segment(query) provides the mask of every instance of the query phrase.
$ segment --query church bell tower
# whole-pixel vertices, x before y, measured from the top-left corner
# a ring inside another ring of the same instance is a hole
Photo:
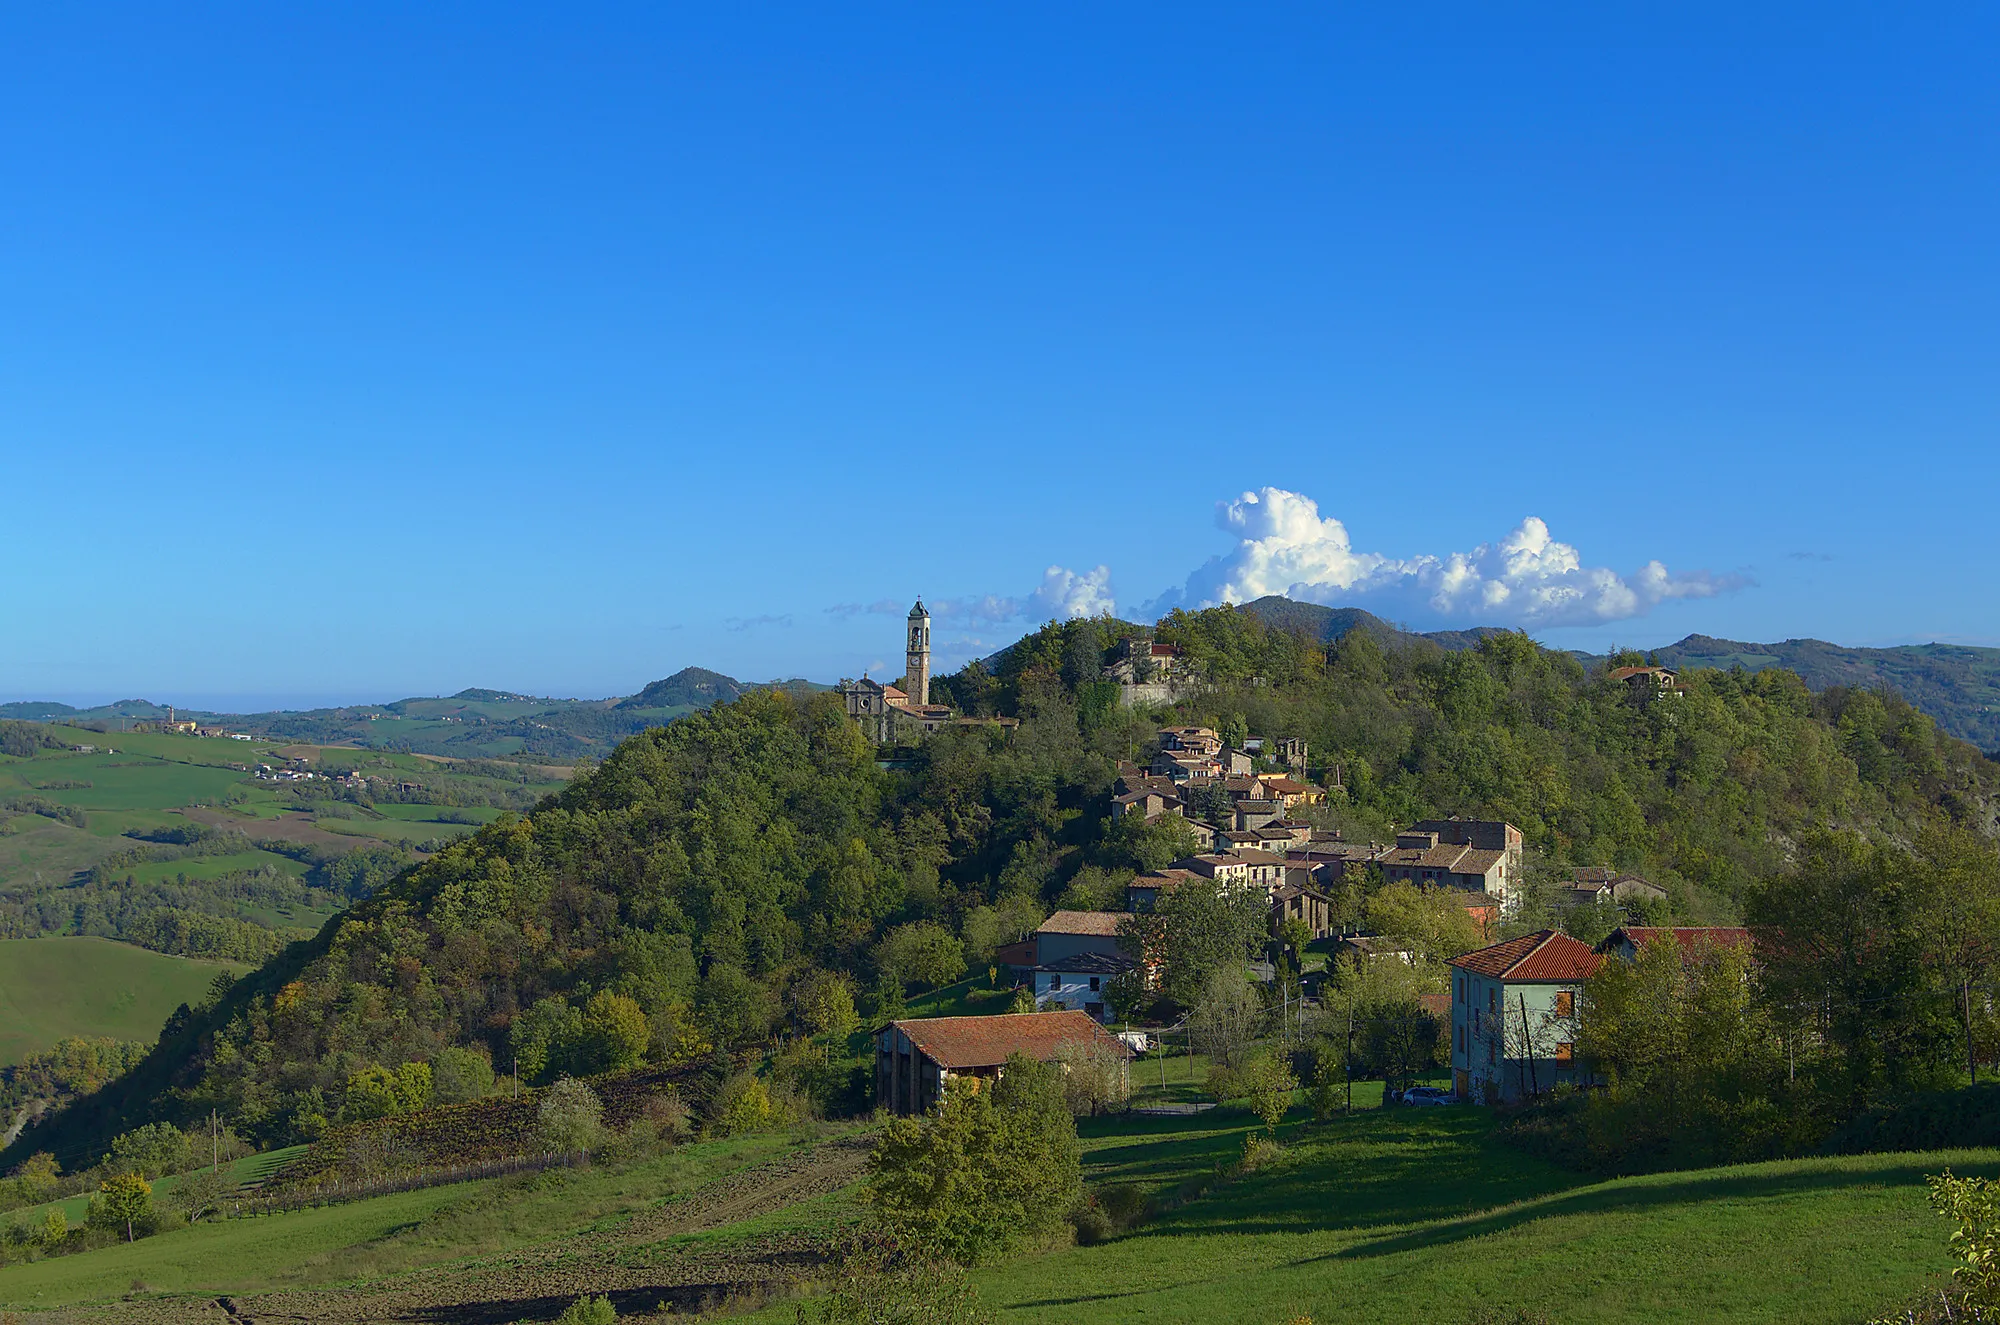
[[[928,704],[928,690],[930,675],[930,615],[919,598],[908,614],[908,637],[906,659],[906,682],[911,699],[918,704]]]

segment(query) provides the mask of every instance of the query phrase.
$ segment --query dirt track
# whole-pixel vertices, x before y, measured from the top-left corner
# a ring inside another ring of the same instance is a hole
[[[837,1140],[731,1174],[607,1229],[568,1235],[481,1260],[414,1270],[363,1288],[285,1290],[224,1296],[187,1296],[38,1313],[26,1318],[33,1325],[76,1325],[100,1321],[123,1325],[365,1325],[507,1325],[511,1322],[551,1320],[582,1294],[608,1294],[621,1315],[642,1314],[665,1302],[678,1312],[695,1311],[731,1295],[771,1287],[812,1273],[826,1257],[822,1233],[783,1232],[722,1246],[672,1246],[675,1239],[720,1228],[837,1191],[860,1177],[867,1161],[868,1137]]]

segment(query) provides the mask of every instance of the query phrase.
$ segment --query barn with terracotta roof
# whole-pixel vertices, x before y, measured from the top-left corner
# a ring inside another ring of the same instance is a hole
[[[876,1104],[902,1115],[925,1113],[939,1102],[948,1081],[963,1077],[997,1079],[1009,1057],[1018,1053],[1041,1062],[1051,1061],[1066,1044],[1094,1044],[1123,1061],[1131,1056],[1125,1045],[1082,1010],[898,1020],[876,1030]]]
[[[1606,956],[1560,931],[1545,929],[1463,954],[1452,960],[1452,1057],[1454,1092],[1462,1099],[1511,1101],[1584,1080],[1574,1051],[1578,1035],[1578,1005],[1583,985]]]

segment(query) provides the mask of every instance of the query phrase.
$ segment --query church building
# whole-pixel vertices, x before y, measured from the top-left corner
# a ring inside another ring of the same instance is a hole
[[[865,675],[858,681],[843,678],[838,688],[848,714],[876,744],[910,744],[954,721],[949,706],[929,703],[931,619],[920,598],[908,613],[907,624],[905,689],[872,680]]]

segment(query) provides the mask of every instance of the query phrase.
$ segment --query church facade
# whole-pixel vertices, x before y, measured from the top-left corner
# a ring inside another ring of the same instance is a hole
[[[860,680],[842,679],[838,688],[848,715],[877,745],[911,744],[954,721],[949,706],[929,703],[931,652],[931,617],[919,597],[906,618],[906,668],[904,682],[908,689],[875,681],[864,675]]]

